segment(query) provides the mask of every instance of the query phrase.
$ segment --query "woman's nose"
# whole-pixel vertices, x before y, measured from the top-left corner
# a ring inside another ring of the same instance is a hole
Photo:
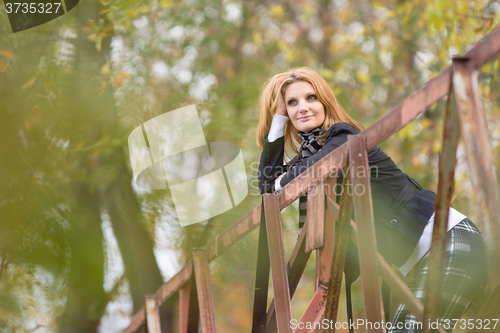
[[[306,103],[304,102],[306,101],[299,101],[299,112],[304,112],[308,111],[308,107]]]

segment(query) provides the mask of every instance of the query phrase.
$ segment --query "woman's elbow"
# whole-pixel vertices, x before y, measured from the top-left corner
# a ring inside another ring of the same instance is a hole
[[[259,182],[258,182],[260,194],[268,193],[272,193],[273,191],[273,189],[274,183],[273,183],[268,180],[261,179],[259,176]]]

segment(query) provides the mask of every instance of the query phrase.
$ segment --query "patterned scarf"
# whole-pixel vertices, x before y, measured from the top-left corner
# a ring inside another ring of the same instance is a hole
[[[318,150],[322,148],[323,146],[322,142],[320,142],[319,137],[323,135],[325,131],[321,124],[320,126],[314,129],[307,133],[299,131],[298,134],[302,139],[302,144],[300,150],[302,157],[306,158],[315,154]]]
[[[302,144],[300,150],[303,159],[311,156],[322,148],[323,144],[320,142],[319,137],[326,133],[321,124],[320,126],[314,129],[307,133],[304,133],[300,131],[298,133],[302,140]],[[307,194],[303,194],[299,199],[299,236],[301,232],[305,223],[306,218],[307,204]]]

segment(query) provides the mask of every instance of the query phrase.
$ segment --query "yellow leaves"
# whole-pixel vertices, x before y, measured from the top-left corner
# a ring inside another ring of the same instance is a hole
[[[364,83],[368,83],[370,80],[370,76],[368,72],[364,72],[358,71],[356,73],[356,77],[360,82]]]
[[[136,16],[138,12],[138,10],[128,10],[125,15],[128,16]]]
[[[309,2],[306,1],[302,3],[303,10],[302,14],[304,19],[307,23],[309,23],[311,18],[314,14],[315,13],[315,9],[313,7]]]
[[[2,56],[7,58],[11,60],[15,60],[15,56],[12,52],[5,50],[0,50],[0,55],[2,55]]]
[[[493,28],[495,28],[500,22],[500,11],[498,11],[495,15],[494,20],[491,25],[490,24],[489,30],[493,30]]]
[[[110,63],[108,60],[105,65],[102,67],[101,72],[103,74],[109,77],[111,74]]]
[[[488,84],[486,84],[481,87],[481,92],[482,96],[487,97],[485,98],[490,98],[490,94],[491,92],[490,85]]]
[[[33,77],[29,79],[22,87],[23,90],[25,90],[30,87],[34,85],[37,80],[37,78],[35,77]]]
[[[270,10],[271,13],[274,17],[279,18],[283,17],[284,13],[284,7],[281,5],[275,5],[271,7]]]
[[[337,96],[343,92],[342,88],[336,87],[332,89],[332,93],[333,92],[335,96]]]
[[[411,122],[403,128],[398,132],[397,131],[397,136],[402,140],[404,140],[408,138],[410,139],[414,137],[417,131],[417,126],[418,126],[415,122]]]
[[[0,55],[11,60],[15,60],[15,57],[13,53],[9,51],[1,49],[0,51]],[[7,65],[4,61],[0,60],[0,68],[3,73],[6,73],[7,71]]]
[[[281,41],[279,41],[278,44],[279,49],[282,51],[285,56],[285,60],[288,62],[292,62],[295,58],[295,55],[293,51],[285,42]]]
[[[124,71],[121,71],[117,73],[114,78],[114,81],[118,88],[122,86],[124,81],[125,81],[131,78],[131,74]]]
[[[99,53],[101,51],[102,41],[103,36],[101,35],[100,34],[97,38],[96,44],[96,48]]]
[[[26,129],[29,131],[31,131],[34,127],[40,120],[41,116],[40,109],[38,105],[34,106],[30,115],[26,117],[25,122],[24,124]]]
[[[139,0],[129,0],[125,2],[120,8],[120,10],[123,10],[129,7],[138,1]]]
[[[433,153],[437,153],[436,154],[441,152],[441,141],[437,140],[434,140],[432,148]]]
[[[322,75],[325,80],[328,80],[333,79],[334,75],[334,73],[331,69],[325,68],[322,71]]]
[[[101,88],[100,86],[96,91],[98,94],[103,95],[106,89],[107,85],[107,84],[106,80],[100,80],[101,84]]]
[[[257,46],[261,46],[262,44],[262,39],[261,34],[259,30],[254,30],[252,33],[252,37],[253,41]]]
[[[237,75],[236,71],[235,71],[231,68],[229,68],[226,72],[226,73],[225,77],[230,80],[235,79]]]
[[[387,25],[387,21],[385,20],[376,20],[374,23],[373,28],[374,32],[379,32],[383,30],[386,26]]]
[[[160,3],[161,7],[164,8],[172,8],[173,6],[173,2],[170,0],[161,0]]]
[[[433,123],[431,119],[426,118],[424,119],[420,122],[423,128],[426,129],[430,127]]]
[[[97,36],[96,43],[96,48],[99,53],[101,50],[102,43],[102,39],[107,36],[107,34],[111,32],[112,31],[114,27],[113,23],[110,23],[105,27],[96,32]]]
[[[80,150],[84,147],[85,143],[86,142],[82,141],[78,143],[78,145],[73,149],[76,151]]]
[[[493,65],[493,70],[492,72],[495,80],[498,80],[498,73],[500,65],[500,61],[498,60],[497,60],[493,62],[492,67]]]
[[[113,23],[110,23],[103,29],[102,34],[104,34],[105,35],[113,30],[114,27]]]

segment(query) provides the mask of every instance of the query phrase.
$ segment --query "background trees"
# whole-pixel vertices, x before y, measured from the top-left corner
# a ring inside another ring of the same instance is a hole
[[[72,331],[117,331],[127,323],[126,317],[142,305],[143,296],[156,290],[190,255],[190,247],[203,246],[259,202],[255,174],[260,152],[255,142],[259,90],[266,78],[294,66],[310,66],[319,71],[331,86],[344,108],[366,127],[451,63],[451,55],[465,52],[500,21],[500,1],[422,1],[230,1],[105,1],[87,0],[61,19],[12,35],[5,12],[1,11],[0,74],[0,322],[1,331]],[[132,129],[155,116],[195,102],[208,141],[229,141],[241,146],[246,163],[251,194],[238,207],[205,223],[179,228],[169,191],[144,191],[133,187],[128,159],[127,137]],[[245,331],[250,325],[256,234],[252,234],[212,265],[219,330]],[[381,145],[396,163],[429,189],[435,189],[443,105],[439,103],[413,123]],[[485,110],[495,152],[499,150],[498,61],[484,67],[480,74]],[[476,218],[473,202],[463,154],[459,154],[459,169],[454,206]],[[285,226],[290,243],[296,238],[296,210],[292,207],[285,212]],[[307,293],[310,282],[306,277],[293,305],[298,314],[302,309],[300,291]],[[164,319],[174,315],[166,306]]]

